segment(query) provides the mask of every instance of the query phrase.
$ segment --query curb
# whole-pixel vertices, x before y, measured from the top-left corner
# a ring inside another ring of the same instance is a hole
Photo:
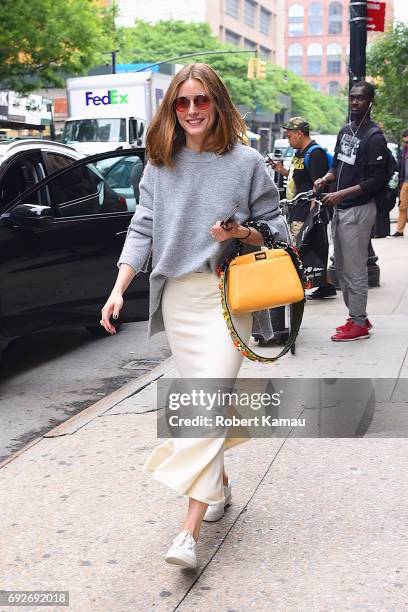
[[[165,375],[166,372],[174,366],[173,358],[169,357],[147,373],[138,378],[127,383],[109,395],[96,402],[49,431],[43,435],[33,440],[0,463],[0,470],[5,466],[45,438],[56,438],[73,434],[86,425],[126,399],[136,394],[146,387]]]

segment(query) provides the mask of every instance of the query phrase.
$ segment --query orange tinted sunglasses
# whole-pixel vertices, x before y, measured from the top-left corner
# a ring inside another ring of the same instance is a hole
[[[190,105],[190,100],[193,100],[194,106],[199,110],[207,110],[211,103],[211,99],[208,95],[204,94],[201,94],[193,96],[181,96],[176,98],[174,102],[174,107],[177,112],[185,112],[189,109]]]

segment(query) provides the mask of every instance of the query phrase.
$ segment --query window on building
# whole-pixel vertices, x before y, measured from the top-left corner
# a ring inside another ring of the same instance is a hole
[[[298,4],[294,4],[289,7],[288,14],[288,36],[300,36],[304,34],[304,9],[302,5]]]
[[[336,43],[332,43],[327,46],[327,70],[328,74],[341,74],[341,63],[342,49],[340,45]]]
[[[225,32],[225,42],[239,46],[241,41],[241,36],[235,33],[230,30],[226,29]]]
[[[271,59],[271,57],[272,51],[269,49],[262,46],[260,46],[259,49],[260,56],[265,59]]]
[[[245,24],[254,27],[255,25],[256,1],[255,3],[253,0],[245,0],[244,11],[244,20]]]
[[[238,18],[239,14],[239,4],[238,0],[226,0],[226,5],[225,10],[226,14],[227,14],[235,18]]]
[[[260,32],[267,35],[269,34],[270,26],[271,13],[265,9],[261,7],[260,14]]]
[[[316,81],[311,81],[310,84],[314,90],[319,91],[321,91],[321,87],[320,82]]]
[[[322,35],[323,31],[323,8],[321,3],[313,3],[309,5],[308,14],[308,31],[309,35]]]
[[[342,10],[342,4],[339,2],[331,2],[329,5],[329,34],[333,35],[337,35],[342,33],[342,17],[343,19]]]
[[[308,46],[307,51],[307,71],[308,75],[318,75],[322,73],[322,45],[318,43],[313,43]]]
[[[257,43],[253,41],[249,40],[251,39],[244,38],[244,47],[248,49],[257,49]]]
[[[303,70],[303,46],[300,44],[291,44],[288,48],[288,69],[298,75],[301,75]]]
[[[328,93],[331,95],[337,95],[340,93],[341,87],[340,83],[336,81],[330,81],[328,84]]]

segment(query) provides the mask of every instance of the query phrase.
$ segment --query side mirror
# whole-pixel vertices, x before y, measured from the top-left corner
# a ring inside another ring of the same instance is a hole
[[[16,227],[29,227],[33,228],[51,224],[54,218],[54,215],[51,207],[34,204],[19,204],[11,210],[1,215],[1,219],[9,225]]]

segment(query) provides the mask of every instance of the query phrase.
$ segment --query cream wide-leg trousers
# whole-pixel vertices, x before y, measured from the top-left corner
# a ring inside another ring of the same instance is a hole
[[[162,296],[162,309],[167,338],[177,367],[182,378],[219,378],[236,379],[243,358],[234,346],[222,314],[218,277],[211,273],[192,273],[182,277],[167,279]],[[222,475],[224,462],[224,451],[232,446],[246,440],[227,438],[173,438],[167,440],[155,448],[146,462],[143,469],[153,473],[154,478],[180,493],[208,504],[214,504],[224,500]],[[234,324],[241,337],[246,341],[250,339],[252,324],[252,314],[234,317]]]

